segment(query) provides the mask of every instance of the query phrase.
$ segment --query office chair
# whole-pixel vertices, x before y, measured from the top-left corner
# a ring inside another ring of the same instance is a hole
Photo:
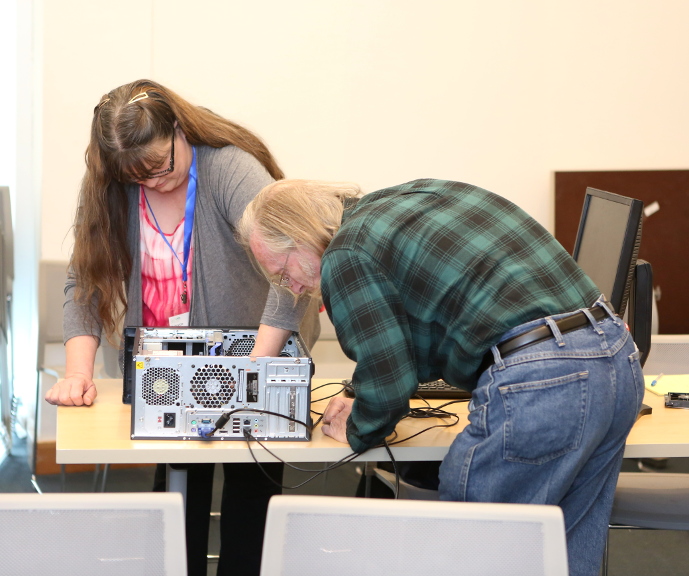
[[[48,574],[52,576],[119,576],[123,574],[130,576],[186,576],[186,549],[182,497],[176,493],[62,494],[0,494],[0,554],[3,575]]]
[[[31,482],[38,493],[42,492],[36,476],[38,441],[40,434],[49,439],[54,439],[56,409],[46,404],[44,400],[45,393],[60,378],[64,377],[63,315],[64,287],[67,276],[68,261],[59,261],[41,260],[39,264],[38,285],[38,309],[39,315],[37,361],[37,378],[34,421],[33,440],[30,445],[30,459],[32,470]],[[112,361],[105,360],[106,353],[110,359],[113,355],[111,348],[104,337],[101,348],[105,365],[102,369],[98,363],[94,368],[94,377],[122,377],[114,361],[115,369]],[[105,490],[109,465],[104,464],[101,478],[100,465],[95,465],[93,484],[93,490]],[[66,481],[65,467],[61,464],[60,468],[62,488],[64,492]]]
[[[609,529],[646,529],[689,530],[689,474],[622,472],[619,477],[615,495]],[[652,346],[643,371],[648,374],[689,374],[689,335],[651,335]],[[603,575],[608,576],[608,542],[606,548],[603,566]]]
[[[13,434],[16,415],[16,408],[18,400],[14,394],[13,382],[14,378],[12,352],[13,343],[12,332],[12,302],[14,271],[14,247],[11,203],[9,187],[0,185],[0,460],[2,460],[3,448],[9,453],[12,449]]]
[[[306,574],[377,576],[408,574],[455,574],[459,572],[478,576],[499,574],[505,576],[545,574],[551,576],[568,575],[567,558],[563,515],[559,507],[524,504],[496,504],[374,499],[321,496],[282,496],[273,496],[269,503],[262,558],[261,576],[302,576]]]
[[[651,375],[663,373],[668,374],[685,374],[689,373],[689,334],[651,334],[651,352],[644,367],[644,373]]]
[[[63,347],[62,308],[64,301],[64,294],[63,290],[67,274],[67,262],[41,260],[39,264],[38,277],[38,338],[36,375],[37,375],[34,421],[32,440],[29,445],[31,468],[31,482],[37,492],[42,493],[37,478],[39,436],[54,440],[56,409],[45,404],[44,396],[47,391],[64,373]],[[64,491],[65,478],[64,467],[60,466],[63,489]]]

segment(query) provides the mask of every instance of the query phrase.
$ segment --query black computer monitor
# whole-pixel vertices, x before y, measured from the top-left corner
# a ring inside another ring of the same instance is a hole
[[[624,315],[636,264],[641,236],[643,203],[638,200],[591,188],[587,188],[583,209],[573,253],[574,258],[582,269],[593,281],[609,301],[619,316]]]

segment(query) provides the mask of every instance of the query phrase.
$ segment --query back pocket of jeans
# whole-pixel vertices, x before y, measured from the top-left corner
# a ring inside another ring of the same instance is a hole
[[[580,445],[585,419],[587,395],[588,371],[573,374],[548,380],[501,386],[499,390],[505,407],[504,445],[503,456],[504,460],[532,464],[542,464],[577,449]]]

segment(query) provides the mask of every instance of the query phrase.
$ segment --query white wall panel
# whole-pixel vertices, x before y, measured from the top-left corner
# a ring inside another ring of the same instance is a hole
[[[71,228],[76,207],[80,183],[85,169],[84,154],[88,143],[93,110],[103,93],[121,84],[152,74],[152,0],[119,0],[115,2],[100,0],[43,0],[43,67],[42,128],[43,132],[42,201],[42,259],[63,260],[68,259],[73,241]]]

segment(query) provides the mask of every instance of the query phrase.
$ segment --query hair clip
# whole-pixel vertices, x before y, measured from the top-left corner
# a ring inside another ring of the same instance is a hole
[[[141,100],[149,98],[148,94],[145,91],[131,98],[128,103],[129,104],[137,102]]]
[[[110,101],[110,99],[108,98],[104,98],[106,99],[101,100],[98,105],[94,108],[94,114],[98,112],[106,103]]]

